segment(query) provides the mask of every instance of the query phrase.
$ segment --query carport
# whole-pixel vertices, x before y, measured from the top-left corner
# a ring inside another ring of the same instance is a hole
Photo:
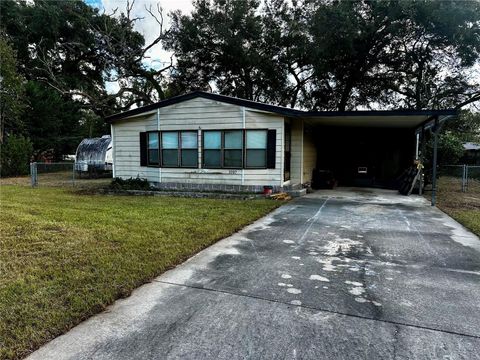
[[[315,170],[332,172],[339,186],[377,187],[381,188],[398,189],[400,179],[403,173],[414,164],[414,160],[423,159],[426,154],[426,144],[429,138],[433,138],[432,169],[425,169],[432,172],[432,205],[435,205],[436,187],[436,159],[438,136],[444,123],[449,119],[457,115],[456,110],[393,110],[387,111],[316,112],[308,114],[304,119],[304,149],[307,153],[304,157],[304,171],[309,171],[312,166]],[[315,151],[317,156],[309,156],[307,151]],[[310,164],[305,163],[309,157]]]

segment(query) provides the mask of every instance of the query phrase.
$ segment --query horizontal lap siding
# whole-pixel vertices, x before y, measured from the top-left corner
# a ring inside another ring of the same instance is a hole
[[[157,130],[157,122],[155,114],[154,115],[121,121],[113,124],[114,148],[114,157],[115,177],[126,178],[136,177],[145,178],[151,181],[157,181],[159,170],[155,168],[140,167],[140,155],[139,132],[152,131]]]
[[[248,129],[267,129],[276,130],[276,146],[275,169],[257,170],[245,170],[245,185],[276,185],[281,186],[283,183],[283,141],[284,118],[280,116],[254,111],[246,110],[245,115],[245,127]]]
[[[170,130],[211,129],[242,128],[243,123],[242,118],[241,107],[217,102],[210,100],[197,98],[160,109],[160,130]]]
[[[157,114],[139,119],[122,121],[114,124],[115,149],[115,164],[116,176],[125,178],[134,177],[144,177],[153,182],[192,183],[242,185],[242,170],[214,169],[159,168],[140,167],[139,133],[144,131],[157,130]],[[159,131],[175,130],[202,130],[243,129],[243,107],[198,98],[169,106],[160,109]],[[282,179],[282,171],[283,117],[260,113],[245,109],[245,128],[276,129],[276,162],[275,169],[243,169],[243,185],[281,185]],[[198,159],[201,164],[201,152]],[[199,137],[199,144],[201,147],[201,137]]]
[[[299,120],[292,120],[291,125],[291,180],[292,184],[299,184],[303,183],[303,121]]]
[[[316,166],[317,156],[317,152],[314,140],[313,133],[311,132],[304,132],[303,159],[303,183],[310,182],[312,178],[313,171]]]

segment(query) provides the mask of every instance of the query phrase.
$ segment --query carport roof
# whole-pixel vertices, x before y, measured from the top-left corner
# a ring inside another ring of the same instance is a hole
[[[157,109],[196,98],[203,98],[244,107],[261,111],[273,113],[293,118],[301,118],[305,119],[307,123],[314,125],[336,126],[375,127],[397,127],[414,128],[426,123],[436,117],[440,119],[457,115],[457,111],[452,109],[442,110],[386,110],[364,111],[306,111],[272,105],[254,101],[200,91],[196,91],[183,95],[174,97],[149,105],[109,116],[105,120],[110,123],[147,113],[152,112]]]

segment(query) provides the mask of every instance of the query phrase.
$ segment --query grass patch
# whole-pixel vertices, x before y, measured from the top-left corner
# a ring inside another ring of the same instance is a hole
[[[438,181],[437,206],[442,210],[476,234],[480,237],[480,181],[476,180],[470,180],[468,191],[463,193],[461,190],[461,179],[452,177],[441,177]],[[428,197],[432,194],[428,193]]]
[[[0,257],[0,358],[20,358],[94,314],[102,310],[116,299],[129,295],[132,290],[218,240],[236,231],[277,207],[280,203],[269,200],[231,200],[79,195],[67,189],[49,187],[33,189],[27,187],[2,185],[1,190]]]

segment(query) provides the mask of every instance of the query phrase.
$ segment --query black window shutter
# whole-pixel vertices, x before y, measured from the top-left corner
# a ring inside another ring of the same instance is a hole
[[[147,133],[145,132],[141,132],[140,135],[140,165],[143,166],[147,166]]]
[[[274,169],[275,167],[276,155],[276,130],[268,130],[267,139],[267,168],[270,169]]]

